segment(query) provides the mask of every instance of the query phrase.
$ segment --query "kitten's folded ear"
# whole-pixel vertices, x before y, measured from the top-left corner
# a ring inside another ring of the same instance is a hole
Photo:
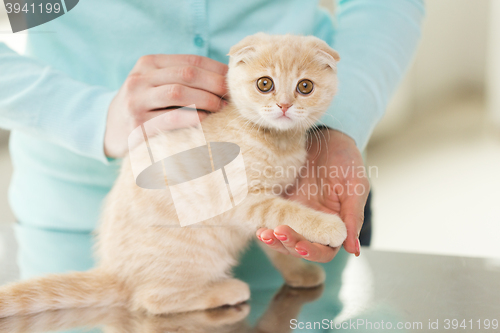
[[[230,56],[230,63],[235,65],[243,63],[246,63],[246,61],[250,60],[252,56],[256,52],[256,48],[253,46],[248,46],[244,47],[233,53],[230,52],[228,55]]]
[[[256,53],[257,49],[257,45],[270,35],[263,33],[258,33],[253,35],[252,35],[245,38],[231,48],[228,54],[230,57],[230,64],[236,65],[241,63],[245,63],[245,61],[250,60],[252,56]]]
[[[323,61],[327,65],[333,69],[336,70],[337,66],[336,65],[339,60],[340,62],[340,57],[337,51],[336,51],[329,46],[326,42],[322,41],[320,41],[317,46],[319,50],[318,54],[322,62]]]

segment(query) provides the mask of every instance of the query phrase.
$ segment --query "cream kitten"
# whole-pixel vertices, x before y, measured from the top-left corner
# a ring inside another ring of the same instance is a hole
[[[310,241],[336,247],[342,244],[347,235],[345,225],[338,216],[324,213],[272,194],[273,185],[284,187],[295,182],[296,173],[274,177],[262,172],[268,168],[282,167],[287,170],[298,170],[306,161],[306,130],[320,118],[331,102],[337,88],[336,65],[339,55],[324,42],[314,37],[290,36],[271,36],[260,33],[244,39],[230,50],[229,72],[227,77],[231,101],[223,110],[207,118],[202,125],[208,142],[233,142],[240,146],[245,164],[249,190],[246,199],[228,212],[197,224],[180,228],[169,190],[158,191],[140,188],[135,183],[129,159],[125,159],[119,178],[108,197],[98,235],[98,267],[90,271],[47,276],[6,286],[0,289],[0,317],[66,308],[119,305],[156,314],[200,310],[241,303],[249,299],[250,292],[247,284],[231,277],[231,270],[240,254],[259,228],[274,228],[285,223]],[[268,249],[264,249],[287,283],[294,287],[312,287],[320,284],[325,280],[324,272],[320,266]],[[150,140],[157,147],[165,147],[169,135],[159,135]],[[171,132],[179,138],[190,138],[190,128]]]

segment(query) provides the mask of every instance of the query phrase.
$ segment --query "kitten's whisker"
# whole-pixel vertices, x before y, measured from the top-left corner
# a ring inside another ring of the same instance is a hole
[[[301,122],[300,125],[300,130],[307,133],[308,128],[308,124],[305,122]],[[310,150],[309,149],[310,143],[311,143],[307,135],[306,140],[306,151]]]
[[[322,146],[322,141],[317,132],[319,131],[319,130],[315,124],[310,120],[306,120],[311,124],[312,124],[311,128],[310,128],[312,133],[317,141],[319,145],[319,146],[313,159],[314,160],[318,157],[321,152]],[[311,145],[312,147],[312,143],[311,141]],[[328,148],[328,145],[327,146]]]
[[[322,143],[321,139],[318,134],[317,132],[318,130],[316,126],[314,126],[313,129],[313,133],[318,143],[319,147],[316,151],[316,153],[313,159],[315,160],[320,154],[321,152],[322,147]]]
[[[328,157],[328,150],[329,144],[328,146],[329,138],[328,141],[323,133],[323,131],[316,127],[316,131],[322,136],[325,142],[326,149],[326,153]],[[327,130],[328,136],[330,136],[329,130],[328,132]]]
[[[238,117],[232,120],[227,124],[226,125],[222,130],[223,133],[231,123],[232,124],[234,121],[238,120],[239,116],[240,117],[239,115]]]
[[[223,100],[226,95],[228,95],[228,93],[224,94],[220,97],[221,102]]]
[[[316,157],[320,155],[322,151],[323,147],[323,143],[321,138],[320,135],[321,133],[322,138],[325,139],[325,144],[327,152],[327,157],[328,155],[328,143],[323,135],[321,130],[317,127],[315,127],[315,131],[318,138],[319,144],[319,148],[317,152],[317,156]]]
[[[303,121],[300,122],[300,130],[307,133],[307,132],[310,128],[311,127],[309,122],[307,118],[305,117],[302,118]],[[312,143],[307,136],[306,140],[307,140],[306,146],[306,150],[310,150],[309,149],[312,144]]]
[[[258,121],[259,126],[258,131],[260,131],[260,129],[261,123],[260,125],[261,120],[264,121],[263,117],[261,116]],[[267,131],[262,131],[264,132],[264,136],[267,143],[269,143],[267,139],[266,132]]]
[[[308,134],[307,141],[306,150],[309,151],[309,150],[312,146],[312,141],[309,136]],[[307,126],[304,126],[304,130],[307,132],[308,129]]]
[[[328,116],[332,118],[333,118],[334,121],[339,123],[340,125],[340,130],[343,134],[343,132],[344,127],[341,121],[339,120],[334,116],[330,114],[326,114],[325,112],[324,116]],[[321,124],[326,126],[326,124],[325,124],[319,120],[317,121],[321,123]]]

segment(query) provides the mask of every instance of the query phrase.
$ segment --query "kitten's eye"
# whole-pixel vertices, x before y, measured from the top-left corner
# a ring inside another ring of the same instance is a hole
[[[302,94],[305,95],[306,95],[311,93],[313,89],[313,85],[312,81],[308,80],[309,79],[304,79],[299,82],[297,86],[297,91]]]
[[[273,87],[273,82],[271,78],[267,77],[262,77],[257,80],[257,86],[260,91],[266,93],[272,91]]]

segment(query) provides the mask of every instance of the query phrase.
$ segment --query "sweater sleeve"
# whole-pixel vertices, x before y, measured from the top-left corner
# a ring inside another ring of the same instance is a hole
[[[44,139],[64,147],[78,154],[99,160],[107,164],[103,147],[105,128],[108,108],[115,92],[102,87],[88,85],[73,79],[61,72],[30,58],[19,55],[4,44],[0,42],[0,127],[10,130],[18,130],[28,132],[36,137]]]
[[[336,27],[331,46],[339,52],[341,59],[338,65],[339,90],[329,110],[321,120],[325,125],[343,132],[353,138],[360,150],[364,149],[374,128],[383,115],[389,100],[398,84],[402,78],[411,60],[421,34],[421,25],[424,15],[424,7],[423,0],[337,0],[337,8]]]

